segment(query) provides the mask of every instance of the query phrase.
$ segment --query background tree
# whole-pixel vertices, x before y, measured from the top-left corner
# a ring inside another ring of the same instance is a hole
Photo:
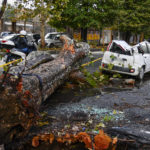
[[[2,30],[2,17],[5,11],[7,3],[7,0],[3,0],[2,5],[0,11],[0,33]]]
[[[56,19],[55,17],[51,20],[50,24],[58,28],[65,28],[68,26],[74,29],[81,29],[81,37],[82,41],[87,41],[87,29],[90,28],[101,29],[105,27],[111,26],[114,21],[117,11],[116,13],[117,3],[119,1],[115,0],[92,0],[70,0],[67,5],[59,19]]]
[[[119,27],[119,30],[124,31],[124,41],[125,39],[128,43],[129,41],[129,39],[132,33],[135,34],[135,35],[144,33],[146,37],[147,36],[150,35],[149,33],[150,29],[149,23],[150,21],[150,1],[148,0],[123,0],[119,0],[118,5],[118,9],[117,7],[118,12],[116,17],[116,21],[114,25],[114,29],[118,29]]]
[[[40,26],[41,30],[40,29],[41,41],[41,47],[43,47],[45,46],[45,42],[44,38],[45,34],[45,26],[46,22],[50,20],[54,14],[58,19],[62,11],[65,7],[68,1],[69,0],[19,0],[21,1],[17,2],[17,10],[24,12],[19,16],[24,19],[29,18],[31,18],[38,17],[40,22]]]

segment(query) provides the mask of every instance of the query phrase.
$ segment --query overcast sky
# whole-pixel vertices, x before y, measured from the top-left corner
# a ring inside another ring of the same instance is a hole
[[[13,5],[15,3],[13,2],[17,0],[15,0],[8,0],[8,3]],[[3,1],[4,0],[0,0],[0,7],[1,5]]]
[[[16,0],[8,0],[9,5],[10,4],[14,4],[14,1]]]

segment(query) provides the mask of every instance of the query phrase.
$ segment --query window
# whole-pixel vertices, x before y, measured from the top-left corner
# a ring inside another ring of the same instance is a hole
[[[58,35],[60,34],[51,34],[46,38],[51,39],[53,39]]]
[[[111,52],[115,52],[115,53],[127,55],[131,55],[130,51],[126,51],[122,48],[120,47],[122,46],[120,46],[115,43],[114,42],[110,49]]]
[[[150,53],[150,44],[146,42],[141,42],[143,43],[140,43],[138,47],[137,46],[139,53],[146,53],[144,54]]]
[[[150,53],[150,43],[146,43],[148,53]]]

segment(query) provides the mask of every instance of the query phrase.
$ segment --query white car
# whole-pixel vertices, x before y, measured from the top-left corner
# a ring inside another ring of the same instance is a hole
[[[17,38],[20,34],[12,34],[8,35],[2,38],[0,38],[0,49],[6,48],[7,49],[11,49],[15,47],[15,45],[16,47],[15,42]],[[32,46],[33,45],[36,50],[37,48],[37,44],[36,44],[34,39],[32,35],[33,34],[27,34],[26,36],[28,43],[29,47],[31,45]]]
[[[144,74],[150,71],[150,43],[146,41],[140,43],[134,46],[132,46],[128,45],[125,41],[119,40],[113,40],[108,46],[107,50],[104,54],[103,56],[101,65],[102,69],[103,70],[125,74],[133,76],[137,76],[138,78],[142,80],[144,76]]]
[[[63,45],[62,40],[61,42],[59,38],[62,34],[63,36],[63,33],[57,32],[50,32],[52,33],[47,33],[45,36],[45,40],[46,46],[50,48],[55,47],[59,47]],[[38,46],[41,42],[41,38],[38,42]]]

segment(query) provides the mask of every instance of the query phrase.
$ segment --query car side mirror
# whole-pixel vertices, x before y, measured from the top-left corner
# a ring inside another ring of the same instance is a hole
[[[144,55],[144,51],[142,50],[141,46],[138,46],[138,53],[142,53],[140,54]]]

